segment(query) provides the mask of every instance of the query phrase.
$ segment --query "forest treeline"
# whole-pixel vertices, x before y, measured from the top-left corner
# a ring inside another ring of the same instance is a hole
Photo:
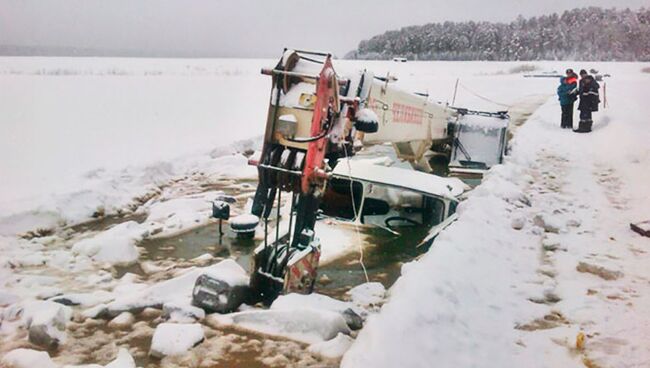
[[[394,57],[405,57],[411,60],[501,60],[505,61],[528,60],[574,60],[597,61],[650,61],[650,9],[629,10],[606,9],[595,7],[568,10],[562,13],[539,16],[526,19],[521,17],[510,23],[476,22],[472,21],[435,23],[406,27],[399,30],[389,31],[360,42],[358,49],[347,54],[345,58],[356,59],[390,59]]]

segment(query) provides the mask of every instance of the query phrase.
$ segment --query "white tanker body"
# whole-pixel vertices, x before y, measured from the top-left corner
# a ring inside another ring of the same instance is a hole
[[[425,98],[399,89],[384,81],[373,78],[366,106],[371,109],[377,116],[379,128],[376,133],[367,134],[363,135],[363,142],[369,144],[379,144],[390,142],[396,151],[398,158],[408,161],[418,170],[430,172],[427,153],[435,145],[440,145],[450,142],[450,135],[448,131],[448,124],[456,115],[455,111],[440,105],[431,103]]]
[[[393,76],[375,77],[371,71],[358,71],[353,73],[336,75],[340,86],[338,97],[341,101],[358,99],[357,115],[365,109],[370,109],[375,114],[371,114],[379,129],[372,133],[353,132],[353,138],[369,145],[391,143],[395,150],[398,158],[409,162],[418,170],[430,172],[427,153],[433,147],[437,148],[452,141],[448,125],[457,115],[456,111],[428,101],[423,97],[400,89],[389,83],[396,80]],[[308,137],[310,133],[314,106],[316,99],[316,79],[303,76],[317,76],[322,64],[300,58],[294,58],[295,62],[290,65],[286,62],[296,55],[293,50],[287,50],[281,64],[287,72],[295,74],[286,79],[285,88],[277,102],[271,99],[267,124],[267,140],[273,140],[285,146],[307,150],[307,144],[288,140],[287,134],[298,137]],[[339,124],[330,134],[330,141],[335,145],[340,145],[353,129],[354,123]],[[448,155],[448,151],[439,153]],[[336,105],[344,106],[343,102]]]

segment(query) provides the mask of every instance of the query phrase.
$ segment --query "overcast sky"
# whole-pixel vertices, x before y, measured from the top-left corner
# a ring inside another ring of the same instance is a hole
[[[29,46],[59,46],[107,50],[137,50],[145,54],[164,54],[168,56],[180,56],[275,57],[285,47],[327,50],[340,56],[357,47],[359,41],[391,29],[432,22],[472,20],[511,21],[519,15],[530,16],[559,12],[576,7],[590,6],[638,8],[648,4],[648,0],[447,0],[324,0],[318,1],[296,0],[99,0],[0,0],[0,45]]]

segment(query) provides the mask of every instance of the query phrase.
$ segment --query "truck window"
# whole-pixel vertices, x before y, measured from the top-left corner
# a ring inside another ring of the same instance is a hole
[[[438,224],[442,222],[445,218],[445,206],[443,201],[437,198],[433,197],[425,197],[425,209],[423,212],[423,223],[428,226],[433,226]]]
[[[453,215],[456,211],[458,204],[458,202],[454,201],[450,201],[448,215],[449,216]]]
[[[428,227],[438,224],[443,220],[445,207],[444,202],[438,199],[407,190],[382,185],[372,184],[367,184],[365,188],[365,197],[362,211],[361,222],[367,224],[371,224],[383,226],[416,226],[420,225]]]
[[[360,206],[363,193],[363,187],[361,183],[354,181],[352,185],[352,193],[350,190],[350,180],[337,178],[332,178],[328,183],[327,187],[322,200],[320,208],[326,216],[350,220],[354,220],[354,208],[356,208],[357,214],[361,212]],[[354,198],[355,207],[352,206],[352,198]]]

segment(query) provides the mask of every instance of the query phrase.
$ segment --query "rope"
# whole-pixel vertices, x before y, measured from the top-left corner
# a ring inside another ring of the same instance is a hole
[[[354,220],[354,225],[356,234],[359,251],[359,262],[361,266],[367,283],[370,282],[365,265],[363,261],[364,254],[363,251],[363,246],[361,240],[360,234],[356,220],[358,215],[355,202],[353,186],[353,182],[351,174],[351,170],[350,159],[347,154],[347,149],[346,151],[345,146],[343,150],[348,168],[348,177],[350,184],[350,192],[352,203],[353,212],[355,221]]]
[[[459,83],[460,86],[465,90],[476,97],[491,103],[505,107],[509,108],[513,105],[504,104],[490,99],[475,92],[470,89],[463,84]]]

